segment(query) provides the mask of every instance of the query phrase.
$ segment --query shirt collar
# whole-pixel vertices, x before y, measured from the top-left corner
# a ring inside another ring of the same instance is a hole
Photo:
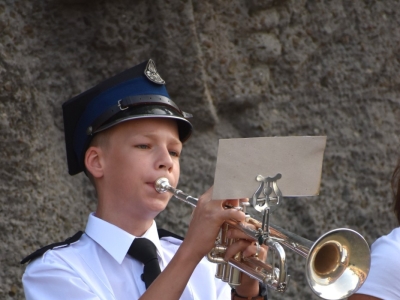
[[[85,231],[86,234],[97,243],[115,259],[120,265],[127,254],[127,253],[133,241],[136,237],[120,228],[97,217],[92,212],[89,217]],[[160,242],[155,221],[154,220],[151,226],[141,237],[151,240],[155,245],[157,249],[157,253],[163,261],[164,259],[162,255]]]

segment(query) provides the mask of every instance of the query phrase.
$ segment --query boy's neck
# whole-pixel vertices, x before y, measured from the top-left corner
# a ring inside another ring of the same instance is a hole
[[[105,221],[118,227],[134,236],[139,237],[143,235],[152,225],[155,219],[151,218],[143,218],[143,216],[132,216],[128,218],[122,215],[126,213],[126,212],[117,213],[113,212],[112,214],[109,210],[102,209],[100,205],[99,205],[95,213],[96,217],[97,217]]]

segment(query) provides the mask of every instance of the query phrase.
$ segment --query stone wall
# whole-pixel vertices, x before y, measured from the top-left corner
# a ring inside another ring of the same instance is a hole
[[[19,265],[20,259],[40,246],[64,239],[84,227],[88,214],[96,205],[94,193],[84,175],[69,176],[66,167],[61,106],[63,102],[106,78],[149,58],[154,59],[172,97],[185,110],[194,113],[195,134],[186,146],[182,160],[181,188],[196,196],[212,184],[219,138],[303,135],[326,135],[328,139],[324,160],[320,197],[313,198],[287,199],[273,217],[273,222],[312,240],[334,227],[348,227],[359,231],[370,243],[397,225],[391,210],[390,176],[399,156],[400,136],[400,79],[398,75],[400,60],[400,2],[393,0],[380,1],[358,0],[329,1],[325,0],[223,0],[219,1],[161,0],[150,1],[136,0],[95,1],[53,0],[36,1],[0,0],[0,240],[0,299],[24,299],[21,277],[25,267]],[[305,261],[296,255],[289,254],[290,286],[284,295],[273,294],[271,299],[317,299],[307,286],[303,270]],[[158,218],[159,225],[184,235],[191,209],[172,201],[168,208]]]

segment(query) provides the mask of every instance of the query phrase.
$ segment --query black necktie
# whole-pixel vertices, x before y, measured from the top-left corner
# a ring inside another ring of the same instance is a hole
[[[128,253],[130,255],[135,259],[143,263],[144,264],[144,268],[142,276],[142,280],[143,280],[147,289],[154,280],[161,272],[158,261],[157,256],[156,246],[149,240],[145,238],[136,238],[132,243],[131,247],[129,248]]]

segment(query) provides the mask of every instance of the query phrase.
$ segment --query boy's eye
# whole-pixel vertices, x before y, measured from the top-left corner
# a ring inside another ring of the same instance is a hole
[[[178,157],[179,157],[180,153],[179,155],[179,152],[173,151],[171,151],[169,152],[171,156]]]
[[[147,149],[150,147],[147,145],[137,145],[134,147],[141,149]]]

